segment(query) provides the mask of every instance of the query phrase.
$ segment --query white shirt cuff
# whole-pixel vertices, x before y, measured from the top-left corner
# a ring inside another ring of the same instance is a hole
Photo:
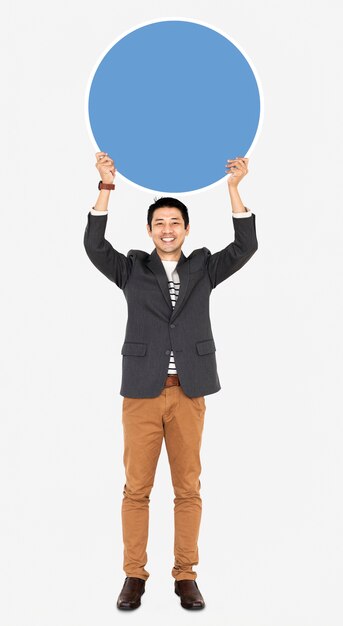
[[[252,212],[246,208],[245,206],[246,210],[245,212],[240,212],[236,213],[232,212],[232,216],[236,218],[241,218],[250,217],[252,214]]]
[[[93,215],[107,215],[108,213],[108,211],[99,211],[92,208],[91,207],[90,212]]]

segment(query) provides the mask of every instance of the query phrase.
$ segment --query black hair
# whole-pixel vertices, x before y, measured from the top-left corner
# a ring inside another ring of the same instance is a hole
[[[154,199],[154,203],[150,205],[147,215],[147,222],[151,231],[151,226],[153,214],[156,209],[167,206],[168,207],[173,207],[178,209],[181,211],[185,226],[186,229],[190,221],[189,220],[188,210],[186,205],[179,200],[175,198],[169,197],[160,197],[158,200],[156,196]]]

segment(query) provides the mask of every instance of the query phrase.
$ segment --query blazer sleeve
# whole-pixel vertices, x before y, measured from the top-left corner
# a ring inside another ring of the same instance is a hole
[[[119,288],[123,289],[131,273],[133,262],[133,255],[129,253],[127,256],[115,250],[109,242],[104,238],[108,215],[93,215],[89,211],[88,219],[84,235],[84,247],[89,258],[96,268],[106,276],[110,280],[116,284]]]
[[[253,212],[251,216],[243,219],[236,218],[232,215],[235,236],[234,241],[222,250],[213,254],[205,247],[206,262],[207,268],[212,286],[214,288],[223,281],[244,266],[258,249],[258,243],[256,235],[255,219],[255,215]]]

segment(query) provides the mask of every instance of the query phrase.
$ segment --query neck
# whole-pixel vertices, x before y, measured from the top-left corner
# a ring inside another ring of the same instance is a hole
[[[170,256],[166,257],[160,255],[158,251],[157,252],[157,253],[161,260],[175,261],[179,261],[181,257],[181,250],[178,254],[178,257],[174,256]]]

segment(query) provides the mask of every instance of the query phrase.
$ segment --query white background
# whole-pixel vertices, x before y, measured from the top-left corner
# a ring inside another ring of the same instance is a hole
[[[208,606],[194,616],[180,607],[171,572],[173,564],[173,492],[164,444],[151,497],[146,593],[135,617],[143,624],[197,623],[242,626],[337,626],[342,624],[342,352],[342,187],[341,10],[339,2],[231,2],[108,2],[18,2],[2,10],[1,29],[2,96],[1,205],[1,468],[1,622],[7,626],[104,626],[130,619],[114,606],[125,577],[122,567],[121,506],[124,478],[120,388],[121,354],[127,311],[123,293],[91,264],[82,245],[88,211],[97,199],[98,172],[84,117],[84,96],[89,74],[105,48],[122,33],[151,19],[187,16],[226,31],[252,59],[262,83],[265,105],[264,126],[249,162],[249,173],[239,187],[243,202],[255,212],[259,249],[247,265],[212,293],[211,314],[222,391],[206,397],[201,474],[203,513],[199,542],[198,584]],[[192,196],[177,194],[189,207],[192,234],[185,240],[184,254],[205,245],[214,253],[233,240],[233,227],[226,181],[219,186]],[[118,176],[111,200],[106,238],[125,255],[130,248],[153,249],[145,228],[147,209],[155,194],[132,186]],[[154,85],[150,96],[163,99]],[[168,150],[162,139],[156,150]]]

